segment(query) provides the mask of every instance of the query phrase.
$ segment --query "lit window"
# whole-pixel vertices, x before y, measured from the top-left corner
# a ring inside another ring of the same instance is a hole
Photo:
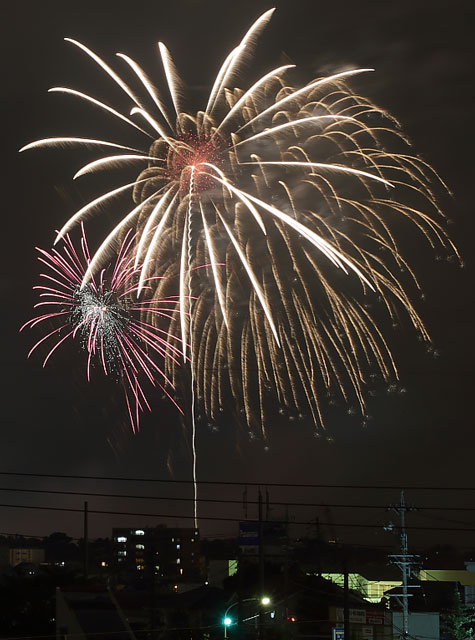
[[[107,563],[108,562],[102,561],[101,563],[101,567],[106,567],[108,566]]]
[[[145,548],[143,544],[136,544],[135,548],[138,550],[143,550]]]
[[[179,571],[180,575],[183,575],[183,568],[179,568],[181,569]]]
[[[144,530],[138,529],[136,530],[135,531],[135,535],[145,535],[145,534]]]
[[[191,543],[195,542],[195,539],[193,538],[191,538]]]
[[[126,556],[127,554],[128,553],[124,550],[119,550],[118,553],[119,556]]]
[[[199,535],[199,532],[196,530],[195,529],[194,535],[197,536]]]
[[[179,557],[178,559],[177,557],[176,562],[177,565],[181,563],[181,561]]]
[[[174,536],[173,538],[172,536],[171,541],[174,542],[175,540]]]
[[[127,537],[123,536],[119,536],[118,538],[117,536],[117,542],[123,543],[127,542]]]
[[[178,551],[181,547],[181,545],[179,544],[178,545],[177,543],[176,548]]]
[[[144,565],[137,565],[137,570],[142,570],[144,569]]]

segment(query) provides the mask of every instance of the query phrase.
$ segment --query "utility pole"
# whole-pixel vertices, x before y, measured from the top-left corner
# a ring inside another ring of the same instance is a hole
[[[152,535],[148,531],[150,544],[147,544],[146,554],[146,568],[149,574],[150,604],[149,602],[150,612],[150,638],[155,638],[157,633],[156,628],[155,602],[156,598],[155,589],[156,591],[155,576],[155,550],[156,552],[155,541]]]
[[[243,620],[244,616],[243,603],[244,574],[244,563],[243,558],[242,547],[239,547],[238,552],[238,558],[237,581],[238,581],[237,588],[238,603],[237,606],[237,640],[242,640],[243,636]]]
[[[87,581],[88,578],[89,564],[88,550],[89,552],[88,545],[88,503],[86,500],[84,503],[84,541],[83,564],[83,569],[84,577]]]
[[[402,593],[390,594],[395,597],[402,608],[403,617],[403,621],[401,637],[404,640],[409,637],[409,599],[413,594],[409,592],[410,589],[418,587],[420,585],[408,585],[414,567],[418,564],[419,556],[408,553],[408,539],[406,531],[406,512],[415,510],[414,506],[408,506],[405,501],[404,490],[401,490],[399,506],[391,505],[391,509],[395,511],[400,517],[400,554],[389,554],[390,561],[401,569],[402,576]],[[393,528],[391,524],[387,529],[391,530]]]
[[[344,585],[344,608],[343,606],[344,614],[344,639],[349,640],[350,636],[350,627],[349,604],[349,581],[348,564],[347,551],[344,551],[343,567]]]
[[[283,586],[284,596],[281,620],[282,620],[283,633],[282,635],[284,640],[288,640],[289,636],[289,626],[288,622],[289,614],[288,602],[289,566],[289,548],[290,544],[289,535],[289,517],[288,506],[286,506],[285,520],[286,524],[286,532],[284,556]]]
[[[259,620],[258,636],[261,640],[264,636],[264,631],[263,627],[264,623],[264,612],[262,602],[265,587],[264,582],[264,540],[263,509],[262,494],[259,486],[258,493],[258,508],[259,530],[259,545],[258,550],[259,572],[259,611],[258,622]]]

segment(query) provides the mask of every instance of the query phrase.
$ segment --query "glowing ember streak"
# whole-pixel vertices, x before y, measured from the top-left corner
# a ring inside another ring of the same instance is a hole
[[[174,388],[164,371],[161,361],[171,359],[177,364],[181,353],[180,341],[160,327],[161,319],[168,319],[176,313],[176,298],[157,301],[137,299],[138,279],[141,269],[134,266],[134,257],[131,252],[134,242],[134,235],[131,231],[126,234],[114,263],[89,280],[86,286],[80,286],[90,261],[89,251],[85,234],[82,227],[81,251],[77,251],[69,235],[65,235],[62,250],[54,249],[50,252],[39,249],[39,259],[49,270],[41,275],[47,283],[35,287],[40,293],[41,301],[34,306],[42,312],[24,325],[21,329],[54,324],[55,328],[40,339],[29,352],[29,356],[43,343],[51,345],[43,362],[43,367],[55,351],[68,339],[78,339],[87,356],[87,379],[91,380],[91,369],[99,363],[106,375],[116,377],[122,384],[133,430],[137,431],[139,427],[139,413],[149,406],[144,389],[144,382],[153,387],[158,386],[176,404],[170,393]],[[147,290],[150,286],[150,282],[146,279],[143,286]]]
[[[217,144],[208,139],[201,140],[196,136],[190,134],[179,139],[182,144],[178,149],[169,149],[166,166],[164,173],[164,178],[172,183],[177,183],[181,192],[189,193],[192,174],[194,174],[194,187],[193,192],[199,194],[213,188],[215,185],[214,180],[207,173],[202,170],[202,165],[209,162],[215,162],[220,163],[221,155],[221,150]]]
[[[271,17],[273,9],[259,17],[225,58],[201,110],[194,114],[183,111],[183,87],[166,46],[158,43],[169,97],[164,100],[141,67],[128,56],[117,54],[133,72],[138,91],[124,82],[110,66],[85,46],[73,40],[130,98],[131,118],[136,116],[154,139],[150,149],[139,149],[96,139],[52,138],[29,144],[24,149],[55,144],[83,143],[93,149],[108,145],[119,149],[116,155],[93,159],[75,175],[142,162],[144,167],[137,180],[100,196],[78,211],[63,228],[61,235],[99,206],[133,186],[134,203],[110,231],[88,265],[80,290],[83,297],[115,242],[131,224],[136,228],[134,269],[143,261],[137,293],[148,287],[156,301],[173,291],[179,291],[180,313],[167,317],[171,345],[179,333],[183,342],[181,357],[189,353],[194,400],[211,422],[219,422],[234,401],[232,413],[252,431],[265,434],[278,406],[281,413],[307,418],[321,428],[327,395],[339,396],[346,403],[354,402],[365,413],[364,391],[369,372],[375,371],[387,381],[397,378],[397,368],[380,324],[380,313],[373,317],[368,308],[379,305],[392,323],[403,313],[425,341],[430,338],[411,298],[421,288],[408,257],[404,254],[405,238],[416,233],[431,246],[457,253],[445,230],[444,218],[433,193],[445,187],[429,165],[409,152],[409,145],[394,118],[349,88],[354,78],[373,69],[349,69],[296,86],[291,82],[292,64],[276,67],[242,89],[236,87],[258,36]],[[130,128],[131,120],[89,95],[61,88],[101,109]],[[176,359],[165,360],[166,374],[175,381],[178,377]]]

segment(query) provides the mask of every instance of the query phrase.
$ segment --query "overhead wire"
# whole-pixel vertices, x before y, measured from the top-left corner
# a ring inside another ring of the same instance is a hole
[[[47,489],[39,489],[12,487],[0,487],[0,491],[13,492],[76,496],[81,496],[107,498],[133,499],[148,500],[161,500],[165,501],[169,500],[191,502],[195,498],[178,496],[160,496],[114,493],[109,493],[82,491]],[[318,503],[314,502],[297,502],[285,501],[281,502],[273,500],[271,502],[272,506],[299,507],[342,508],[349,508],[387,510],[387,505],[335,503],[322,502]],[[243,504],[243,499],[221,498],[198,498],[198,502],[202,502],[224,504]],[[430,506],[418,507],[418,510],[422,509],[427,510],[475,511],[475,507],[464,507],[442,506]],[[260,501],[246,499],[247,505],[258,505]],[[453,521],[454,523],[465,524],[471,523]]]
[[[167,519],[193,519],[195,516],[188,514],[173,514],[151,513],[108,510],[92,509],[88,508],[88,514],[145,517]],[[84,510],[80,508],[68,507],[59,507],[35,505],[7,504],[1,503],[0,508],[30,509],[35,510],[63,512],[78,513],[84,514]],[[450,527],[435,527],[408,525],[406,530],[440,531],[463,532],[475,532],[475,527],[470,528]],[[379,529],[381,525],[375,525],[359,523],[349,523],[321,522],[320,525],[347,528],[364,528]],[[227,522],[256,522],[256,519],[249,519],[233,517],[217,516],[201,516],[199,520]],[[315,523],[308,520],[302,521],[279,519],[268,521],[274,524],[310,525]]]
[[[354,490],[387,490],[400,491],[401,489],[413,491],[475,491],[475,487],[445,486],[389,485],[354,485],[321,483],[317,484],[311,483],[289,483],[262,481],[263,482],[250,481],[204,480],[200,480],[200,484],[205,485],[235,486],[278,487],[301,488],[320,488]],[[0,475],[11,476],[36,477],[70,479],[77,479],[101,481],[139,482],[180,484],[192,484],[194,480],[190,479],[137,478],[114,476],[94,476],[74,474],[58,474],[5,471],[0,471]]]

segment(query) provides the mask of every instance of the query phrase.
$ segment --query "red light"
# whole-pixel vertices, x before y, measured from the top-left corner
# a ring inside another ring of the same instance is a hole
[[[222,151],[220,140],[197,136],[190,132],[177,138],[176,145],[168,149],[164,174],[168,180],[179,182],[181,192],[188,192],[191,187],[191,180],[193,174],[193,191],[195,195],[212,188],[216,187],[216,183],[208,174],[210,169],[203,164],[210,163],[219,166],[222,162],[221,155]]]

